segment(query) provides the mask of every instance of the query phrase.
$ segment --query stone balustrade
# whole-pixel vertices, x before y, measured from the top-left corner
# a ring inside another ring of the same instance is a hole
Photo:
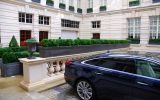
[[[62,84],[66,83],[65,82],[64,78],[65,66],[66,61],[70,60],[74,60],[88,57],[90,56],[99,54],[107,52],[106,50],[104,51],[93,52],[77,54],[61,56],[52,57],[44,58],[29,59],[25,58],[19,59],[22,64],[23,62],[23,81],[20,83],[22,88],[23,88],[28,91],[42,91],[49,88]],[[129,48],[124,48],[124,50],[127,49]]]

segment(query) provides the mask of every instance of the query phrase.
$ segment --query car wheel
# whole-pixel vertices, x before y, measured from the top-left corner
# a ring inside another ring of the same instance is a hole
[[[91,84],[89,84],[91,83],[85,80],[79,80],[76,85],[76,91],[78,96],[83,100],[94,100],[95,96],[95,93],[93,88]]]

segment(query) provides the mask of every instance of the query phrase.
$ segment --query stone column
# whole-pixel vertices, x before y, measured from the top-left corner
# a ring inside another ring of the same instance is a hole
[[[150,23],[149,22],[149,18],[147,14],[143,14],[141,18],[141,26],[140,39],[140,44],[143,45],[147,45],[149,42],[150,31],[149,27]]]

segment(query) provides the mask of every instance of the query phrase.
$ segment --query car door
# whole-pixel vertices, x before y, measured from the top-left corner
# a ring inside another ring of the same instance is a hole
[[[154,62],[143,60],[137,59],[136,62],[136,70],[137,68],[136,73],[137,73],[136,77],[136,81],[132,88],[132,91],[133,99],[142,100],[160,100],[160,78],[159,80],[160,76],[160,65]]]
[[[97,68],[99,69],[95,72],[97,79],[96,83],[95,83],[97,87],[96,87],[98,91],[97,94],[100,95],[100,99],[108,98],[110,99],[117,100],[121,99],[120,100],[124,99],[122,100],[127,100],[131,98],[131,88],[130,88],[134,83],[132,82],[136,82],[135,81],[133,77],[135,77],[129,73],[134,73],[135,71],[134,61],[132,59],[124,58],[101,58],[99,62],[95,65],[97,66],[101,66]]]

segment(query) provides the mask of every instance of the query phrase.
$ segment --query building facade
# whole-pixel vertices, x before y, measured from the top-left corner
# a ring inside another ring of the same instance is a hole
[[[140,44],[145,44],[143,45],[149,44],[150,39],[160,39],[160,0],[53,0],[0,0],[0,40],[2,47],[7,47],[13,35],[14,35],[21,46],[25,45],[25,40],[34,37],[39,41],[45,38],[54,39],[62,38],[65,39],[87,38],[104,39],[125,39],[138,40]]]

